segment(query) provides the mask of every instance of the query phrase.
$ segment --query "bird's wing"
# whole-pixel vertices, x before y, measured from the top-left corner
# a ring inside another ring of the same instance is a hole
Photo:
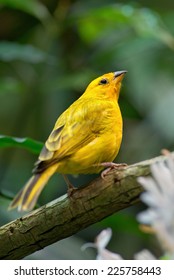
[[[95,104],[91,104],[90,111],[87,107],[88,105],[83,102],[80,104],[80,110],[78,110],[79,107],[71,106],[70,115],[68,110],[63,113],[56,122],[55,126],[45,144],[40,154],[39,159],[33,172],[41,172],[48,167],[53,164],[63,159],[64,158],[69,157],[73,154],[78,150],[86,145],[95,139],[99,128],[95,121],[100,122],[100,117],[102,108],[97,106],[97,110],[94,105]],[[99,114],[98,109],[100,112]]]

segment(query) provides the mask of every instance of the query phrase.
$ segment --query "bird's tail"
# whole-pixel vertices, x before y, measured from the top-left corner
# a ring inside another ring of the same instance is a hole
[[[29,211],[33,209],[41,192],[45,185],[56,170],[57,169],[57,165],[56,164],[52,166],[43,171],[43,172],[35,174],[32,176],[21,190],[14,198],[9,207],[9,210],[18,207],[18,211]]]

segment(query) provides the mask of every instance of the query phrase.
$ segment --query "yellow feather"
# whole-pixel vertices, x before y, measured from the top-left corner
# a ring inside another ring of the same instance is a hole
[[[41,191],[51,176],[56,172],[64,174],[98,173],[104,168],[101,163],[112,162],[118,153],[122,139],[122,118],[118,103],[119,94],[122,80],[126,71],[117,71],[119,72],[109,73],[104,75],[91,82],[82,96],[71,105],[58,119],[39,156],[38,160],[35,165],[34,174],[17,196],[15,197],[10,206],[10,209],[17,207],[20,210],[31,210],[35,204]]]

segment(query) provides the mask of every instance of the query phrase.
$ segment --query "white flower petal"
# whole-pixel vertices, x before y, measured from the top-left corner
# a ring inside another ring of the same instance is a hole
[[[155,256],[149,251],[149,250],[145,249],[139,252],[134,255],[134,259],[139,260],[156,260]]]
[[[153,178],[145,177],[138,180],[142,185],[145,189],[145,193],[140,196],[141,200],[146,203],[149,207],[147,210],[141,213],[137,217],[141,223],[150,225],[156,234],[162,246],[166,252],[170,254],[174,254],[174,160],[170,154],[167,158],[166,162],[160,162],[156,163],[151,166],[151,170]]]
[[[106,247],[110,240],[112,235],[112,232],[111,228],[106,228],[108,229],[103,230],[96,238],[95,242],[96,246],[98,249],[102,249]]]
[[[123,258],[122,259],[121,255],[114,253],[106,249],[102,249],[104,250],[101,250],[97,256],[97,258],[95,259],[102,260],[122,260]]]

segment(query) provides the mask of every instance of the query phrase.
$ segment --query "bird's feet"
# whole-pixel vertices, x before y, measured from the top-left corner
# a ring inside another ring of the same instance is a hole
[[[107,167],[106,169],[102,171],[101,176],[102,179],[104,179],[106,175],[111,171],[109,170],[116,169],[121,169],[127,166],[127,164],[123,163],[118,163],[118,164],[111,162],[104,162],[99,164],[102,165],[100,166]]]
[[[67,176],[64,174],[62,174],[67,185],[68,189],[67,191],[68,197],[71,197],[76,190],[76,189],[73,185],[69,180]]]

